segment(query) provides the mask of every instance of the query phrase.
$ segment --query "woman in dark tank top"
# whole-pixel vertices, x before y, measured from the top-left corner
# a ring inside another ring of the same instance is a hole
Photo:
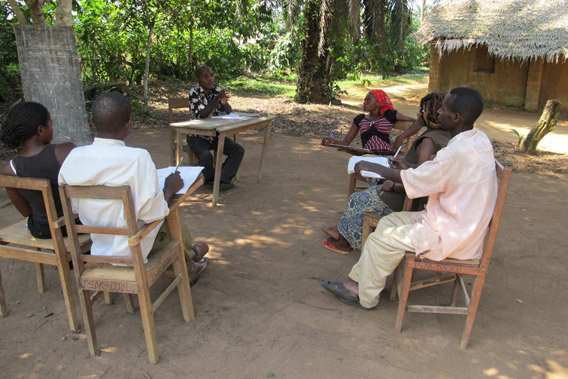
[[[8,163],[0,168],[0,173],[4,175],[46,179],[50,181],[56,209],[58,216],[63,215],[58,190],[58,175],[61,165],[71,150],[76,146],[72,143],[56,144],[52,146],[53,133],[52,122],[49,112],[43,105],[33,102],[23,102],[15,105],[10,111],[0,133],[0,139],[8,148],[22,148],[21,152]],[[20,190],[7,188],[7,192],[13,204],[24,217],[28,217],[28,228],[34,237],[45,239],[51,237],[45,206],[41,192],[37,191]]]
[[[380,185],[373,185],[364,191],[352,193],[338,226],[325,227],[321,229],[330,237],[322,242],[324,247],[341,254],[348,254],[353,248],[361,249],[361,242],[364,212],[378,213],[382,216],[402,210],[405,194],[403,184],[387,180]],[[420,111],[417,116],[417,120],[410,129],[400,136],[404,138],[414,134],[424,127],[428,128],[413,143],[404,160],[414,166],[418,166],[425,161],[430,160],[438,151],[446,146],[450,139],[449,133],[441,129],[437,119],[437,113],[442,104],[444,97],[444,93],[434,92],[422,98],[420,105]]]

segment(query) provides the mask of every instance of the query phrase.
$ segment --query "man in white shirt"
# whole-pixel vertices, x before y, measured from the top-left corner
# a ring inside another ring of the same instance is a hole
[[[166,178],[164,189],[159,188],[156,169],[148,151],[138,148],[127,147],[124,142],[130,130],[132,122],[130,102],[121,94],[107,93],[98,97],[93,103],[91,121],[97,130],[98,136],[91,145],[79,147],[73,149],[59,171],[59,183],[73,185],[97,185],[118,186],[129,185],[132,191],[134,206],[138,227],[165,217],[169,214],[168,204],[174,195],[184,185],[179,173],[172,174]],[[122,227],[126,225],[121,202],[112,200],[72,199],[72,207],[83,223],[90,224]],[[195,283],[199,274],[207,267],[208,261],[204,256],[207,252],[208,246],[201,242],[192,247],[191,234],[181,223],[184,249],[190,277]],[[120,236],[93,234],[91,238],[93,242],[91,249],[91,255],[131,256],[127,236]],[[144,259],[154,250],[166,244],[171,239],[166,222],[159,228],[155,228],[140,242]]]
[[[359,262],[353,266],[348,280],[341,282],[320,281],[321,285],[345,302],[371,309],[378,304],[380,292],[384,289],[387,276],[393,272],[404,257],[405,251],[413,251],[429,259],[438,261],[449,257],[463,260],[480,258],[484,239],[495,205],[497,194],[497,182],[492,144],[485,134],[473,126],[483,109],[483,99],[477,90],[462,87],[454,89],[447,94],[438,113],[438,118],[442,129],[449,131],[452,138],[446,147],[438,152],[434,160],[426,162],[416,168],[411,168],[401,159],[392,160],[394,168],[363,162],[356,164],[355,171],[374,171],[382,176],[395,182],[402,182],[409,198],[429,197],[426,210],[421,212],[398,212],[382,218],[374,233],[370,235],[365,243]]]

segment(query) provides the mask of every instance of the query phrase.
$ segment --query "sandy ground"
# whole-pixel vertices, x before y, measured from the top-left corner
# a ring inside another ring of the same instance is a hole
[[[10,314],[0,321],[0,377],[126,378],[391,378],[468,378],[489,377],[512,378],[559,378],[568,376],[568,328],[568,286],[566,244],[563,235],[568,214],[567,176],[518,173],[513,175],[500,232],[468,349],[462,352],[458,347],[465,320],[464,316],[407,314],[401,335],[394,332],[396,305],[384,299],[374,311],[365,311],[342,304],[319,286],[316,279],[343,279],[360,255],[356,252],[343,256],[327,251],[320,244],[324,237],[319,228],[337,222],[345,205],[348,183],[345,167],[349,155],[319,146],[316,138],[272,135],[262,183],[255,181],[263,138],[261,131],[251,131],[240,138],[246,151],[237,188],[221,194],[219,207],[211,208],[211,192],[202,188],[182,207],[182,220],[190,227],[195,239],[210,243],[212,264],[192,290],[197,320],[184,324],[176,296],[170,296],[154,316],[161,359],[159,365],[148,364],[140,316],[127,314],[121,298],[111,307],[98,300],[95,305],[95,319],[101,355],[89,357],[85,335],[70,333],[57,274],[54,268],[46,268],[48,293],[37,294],[33,264],[0,259],[0,266]],[[167,129],[134,130],[126,143],[149,149],[158,168],[168,165]],[[422,290],[410,296],[436,304],[443,303],[452,290],[451,286]],[[492,130],[495,124],[512,122],[509,111],[490,110],[482,120],[482,127]],[[516,112],[516,118],[531,126],[533,115]],[[1,225],[11,222],[18,215],[2,212]],[[510,136],[495,126],[494,135]],[[408,102],[408,114],[412,114],[412,102]],[[159,282],[156,286],[164,288],[167,282]],[[559,136],[568,134],[561,128]]]

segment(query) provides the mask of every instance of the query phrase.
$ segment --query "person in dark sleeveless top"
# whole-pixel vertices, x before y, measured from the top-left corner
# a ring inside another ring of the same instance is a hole
[[[388,180],[379,185],[373,185],[364,191],[352,193],[339,225],[321,229],[330,237],[322,242],[324,247],[341,254],[348,254],[353,248],[362,249],[361,242],[363,222],[363,213],[367,212],[378,213],[382,216],[402,210],[405,197],[403,183],[395,183]],[[449,133],[441,129],[437,119],[437,113],[443,102],[444,94],[439,92],[429,94],[421,99],[420,106],[420,111],[417,116],[417,120],[409,130],[409,135],[417,132],[423,127],[428,128],[413,143],[404,160],[415,167],[426,161],[431,160],[438,151],[446,146],[450,139]]]
[[[8,148],[21,148],[21,152],[9,162],[0,168],[0,173],[4,175],[46,179],[50,181],[56,209],[58,216],[62,216],[62,210],[58,188],[58,175],[61,165],[71,150],[76,146],[72,143],[51,144],[53,137],[52,121],[49,112],[43,105],[33,102],[23,102],[15,105],[10,111],[0,133],[0,139]],[[13,204],[24,217],[28,217],[27,227],[35,238],[45,239],[52,238],[48,222],[46,210],[41,192],[37,191],[19,190],[7,188],[7,192]]]
[[[415,121],[413,118],[395,110],[393,105],[388,95],[382,90],[376,89],[370,91],[365,97],[363,105],[363,110],[370,113],[368,115],[362,114],[355,117],[350,129],[345,137],[341,140],[326,137],[322,141],[322,145],[336,144],[349,145],[359,132],[363,148],[370,150],[377,154],[384,155],[393,155],[393,148],[391,145],[389,136],[396,121]],[[401,143],[402,139],[398,136],[397,141]]]

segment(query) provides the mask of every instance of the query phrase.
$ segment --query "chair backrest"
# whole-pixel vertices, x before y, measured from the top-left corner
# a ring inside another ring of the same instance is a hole
[[[132,237],[137,233],[136,215],[134,210],[132,194],[131,190],[129,186],[110,187],[111,186],[80,186],[60,185],[60,192],[65,220],[68,229],[68,233],[72,243],[73,261],[75,265],[76,259],[81,269],[83,262],[125,264],[136,264],[137,261],[144,263],[139,245],[133,246],[129,243],[131,250],[131,258],[104,256],[81,255],[78,243],[78,234],[83,233],[113,235],[121,235]],[[76,216],[73,212],[71,203],[71,199],[81,199],[112,200],[122,202],[126,224],[124,227],[94,225],[82,224],[75,224]]]
[[[55,228],[55,223],[58,218],[52,191],[51,188],[50,181],[46,179],[29,178],[13,176],[0,175],[0,186],[7,188],[21,189],[35,191],[40,191],[42,194],[51,233],[52,237],[56,235]]]
[[[492,218],[489,225],[489,228],[484,245],[480,264],[480,268],[487,270],[490,262],[494,246],[502,215],[510,181],[511,172],[511,168],[506,168],[499,162],[495,159],[496,172],[498,184],[498,193]]]
[[[188,112],[189,110],[189,99],[187,98],[169,98],[168,101],[168,117],[169,123],[173,123],[173,113],[174,109],[178,109],[183,108],[187,109]]]

